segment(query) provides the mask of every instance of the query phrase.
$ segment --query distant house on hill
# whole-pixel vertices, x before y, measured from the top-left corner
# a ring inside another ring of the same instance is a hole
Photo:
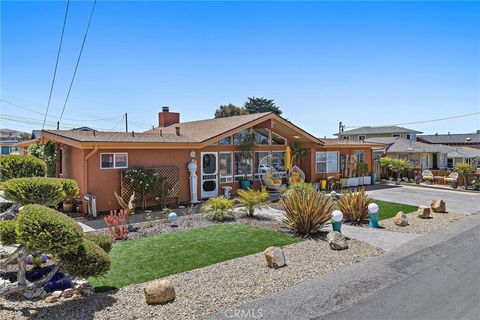
[[[23,151],[22,149],[17,147],[16,144],[21,141],[21,134],[23,134],[23,132],[18,131],[5,128],[4,129],[0,129],[0,143],[1,155],[7,155],[16,152],[22,153]]]
[[[334,134],[341,139],[354,140],[363,140],[373,138],[399,138],[411,140],[416,140],[416,135],[423,133],[419,131],[397,126],[365,126],[341,132],[339,137],[339,133]]]
[[[439,134],[437,133],[433,135],[420,135],[417,137],[419,141],[432,144],[442,144],[452,146],[463,146],[476,148],[480,148],[480,130],[477,130],[477,132],[473,133],[449,134],[451,133],[443,134]]]

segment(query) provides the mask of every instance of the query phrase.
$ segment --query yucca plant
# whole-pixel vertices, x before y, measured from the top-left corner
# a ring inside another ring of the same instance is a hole
[[[245,208],[242,209],[248,217],[254,217],[254,209],[266,203],[269,197],[268,193],[264,191],[258,191],[251,189],[246,190],[238,189],[237,193],[239,197],[238,199],[239,203]]]
[[[371,202],[371,198],[366,194],[365,188],[361,188],[358,192],[351,191],[343,193],[338,202],[339,209],[343,214],[345,222],[351,222],[355,224],[361,223],[363,221],[367,220],[368,216],[368,206]]]
[[[291,188],[293,189],[283,195],[280,202],[284,210],[284,222],[297,233],[302,235],[305,237],[319,231],[331,218],[331,214],[334,209],[334,205],[330,197],[328,197],[310,188]]]
[[[221,197],[211,198],[206,202],[206,204],[202,206],[201,210],[204,216],[211,220],[222,221],[227,219],[231,219],[233,216],[234,203],[233,200],[228,199],[222,196]]]

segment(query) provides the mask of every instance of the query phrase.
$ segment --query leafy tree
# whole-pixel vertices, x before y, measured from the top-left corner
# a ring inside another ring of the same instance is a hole
[[[16,178],[28,177],[45,176],[46,170],[46,166],[45,162],[37,158],[32,156],[10,155],[4,155],[0,157],[0,180],[6,180]]]
[[[244,108],[242,108],[234,105],[230,103],[226,105],[221,105],[215,112],[215,118],[222,118],[234,116],[249,114],[248,113]]]
[[[247,112],[251,114],[265,112],[272,112],[278,115],[282,115],[282,111],[279,108],[275,103],[273,99],[267,99],[263,97],[259,98],[255,97],[249,97],[245,103],[244,108]]]
[[[49,177],[56,177],[56,144],[50,141],[46,141],[48,142],[42,144],[40,143],[34,143],[29,145],[28,149],[28,153],[33,156],[40,159],[45,161],[46,165],[47,175]]]
[[[474,169],[474,166],[470,164],[466,163],[459,163],[455,165],[454,170],[455,171],[459,173],[463,178],[464,186],[466,190],[467,188],[467,174],[472,173]]]
[[[20,134],[19,137],[20,141],[23,141],[30,140],[31,136],[31,134],[24,132]]]

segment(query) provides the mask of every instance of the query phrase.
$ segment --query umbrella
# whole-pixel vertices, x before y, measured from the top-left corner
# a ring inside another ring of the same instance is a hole
[[[289,146],[286,147],[285,156],[285,168],[287,171],[291,169],[291,151]]]

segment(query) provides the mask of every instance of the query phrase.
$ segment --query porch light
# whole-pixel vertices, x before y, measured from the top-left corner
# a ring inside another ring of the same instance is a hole
[[[370,218],[369,227],[375,228],[379,228],[380,227],[378,223],[379,210],[379,206],[377,204],[373,203],[372,203],[368,205],[369,216]]]
[[[341,229],[343,218],[343,213],[339,210],[334,210],[332,213],[332,226],[333,230],[341,233]]]

